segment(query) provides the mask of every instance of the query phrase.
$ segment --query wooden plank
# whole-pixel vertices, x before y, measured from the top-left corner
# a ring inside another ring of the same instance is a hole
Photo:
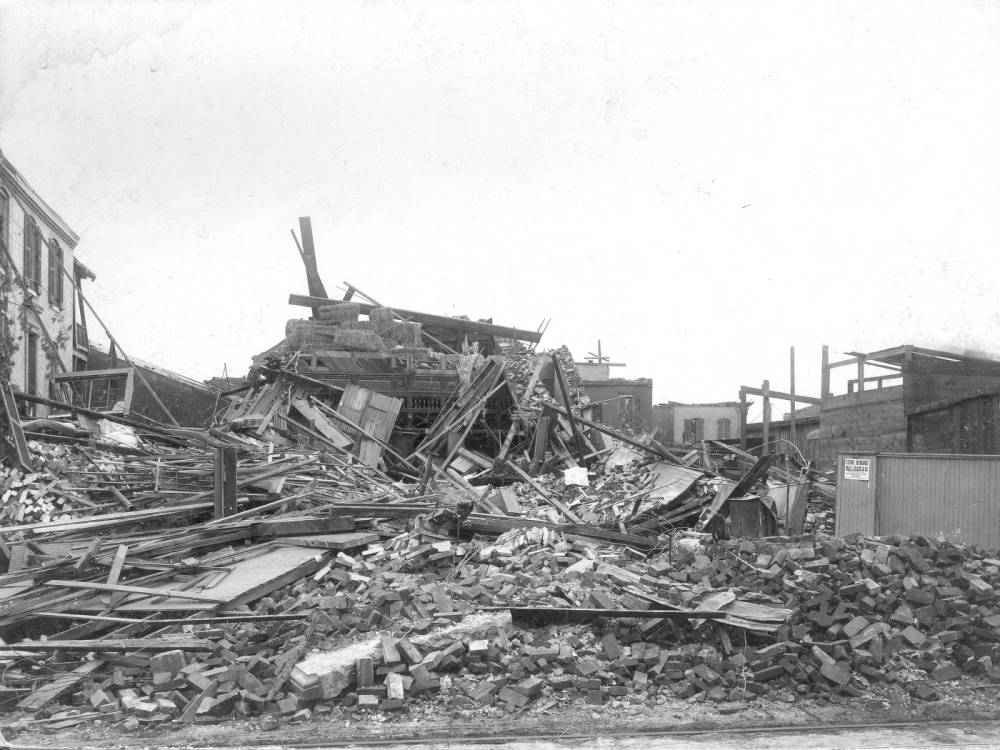
[[[333,550],[342,550],[358,548],[376,542],[381,538],[378,534],[370,532],[350,532],[352,533],[323,534],[308,536],[283,538],[282,543],[302,547]]]
[[[338,404],[336,411],[352,421],[359,424],[361,423],[362,416],[370,396],[373,392],[368,389],[360,387],[351,383],[346,388]]]
[[[434,511],[436,507],[434,504],[424,503],[401,504],[391,503],[355,503],[345,502],[335,504],[334,509],[338,512],[351,515],[357,518],[411,518]]]
[[[377,468],[382,455],[383,447],[389,440],[402,404],[402,400],[387,396],[356,385],[351,384],[347,386],[336,411],[346,419],[358,425],[361,430],[349,431],[349,435],[356,440],[354,451],[362,463],[371,468]]]
[[[822,402],[821,398],[798,395],[774,390],[769,390],[770,397],[782,400],[792,400],[793,396],[796,402],[805,403],[812,405],[820,405]],[[746,394],[764,396],[764,389],[745,386],[741,388]]]
[[[823,344],[821,352],[821,383],[820,396],[821,400],[825,400],[831,395],[830,388],[830,376],[829,349],[828,345]]]
[[[316,517],[278,518],[251,523],[251,536],[255,540],[294,536],[299,536],[337,532],[353,531],[355,527],[354,516],[336,516],[323,518]]]
[[[10,556],[8,564],[7,572],[12,573],[22,571],[28,569],[28,550],[25,542],[19,542],[12,545],[10,549]]]
[[[589,466],[586,457],[588,451],[586,451],[572,409],[568,387],[558,357],[553,353],[551,357],[553,368],[559,388],[562,393],[565,410],[565,414],[568,420],[570,431],[574,441],[577,453],[578,460],[585,466]]]
[[[218,647],[214,643],[206,639],[187,637],[151,637],[147,638],[103,638],[79,640],[22,641],[8,646],[10,650],[31,652],[64,650],[71,651],[100,652],[125,652],[145,650],[158,651],[176,650],[189,651],[215,651]]]
[[[771,414],[770,395],[769,380],[764,380],[762,384],[761,393],[763,402],[762,421],[762,444],[761,449],[762,455],[766,455],[772,452],[770,442],[770,428]]]
[[[790,420],[791,442],[795,443],[796,429],[796,412],[795,389],[795,349],[792,345],[790,348],[790,394],[792,397],[790,404]]]
[[[271,386],[268,395],[269,400],[266,410],[262,414],[258,412],[257,416],[261,417],[260,423],[252,430],[252,434],[259,438],[263,438],[267,430],[271,425],[279,411],[284,404],[283,392],[284,386],[280,380]]]
[[[299,217],[301,240],[300,254],[304,264],[307,276],[307,285],[310,294],[319,301],[311,305],[314,309],[314,314],[318,314],[318,307],[324,304],[331,304],[318,271],[311,222],[311,217]]]
[[[56,677],[52,680],[36,690],[18,703],[18,708],[28,712],[38,711],[52,701],[57,699],[68,692],[94,672],[101,668],[106,662],[101,659],[86,662],[69,672]]]
[[[270,575],[264,581],[244,591],[230,600],[227,605],[234,606],[251,603],[284,586],[314,573],[325,564],[324,556],[312,550],[297,546],[278,548],[275,552],[279,553],[284,550],[299,555],[297,557],[290,555],[286,564],[293,567],[276,568],[274,561],[263,561],[257,558],[259,564],[263,565],[265,571]],[[304,552],[308,557],[301,562],[293,563],[297,559],[301,559]],[[274,556],[280,560],[280,556]]]
[[[486,470],[491,470],[493,465],[485,456],[477,452],[468,450],[464,448],[459,448],[458,453],[459,455],[480,468]]]
[[[106,591],[147,596],[168,596],[174,598],[215,603],[221,603],[225,601],[208,595],[172,589],[162,589],[114,584],[105,584],[96,582],[61,580],[55,580],[43,581],[43,585],[56,587],[97,591]]]
[[[546,416],[537,418],[532,457],[532,462],[530,468],[531,473],[537,473],[541,468],[544,463],[549,440],[549,430],[550,418]]]
[[[95,536],[85,551],[74,564],[72,570],[79,575],[89,566],[92,561],[94,556],[98,550],[102,541],[100,536]]]
[[[294,396],[291,400],[291,405],[303,415],[310,423],[312,427],[339,448],[349,450],[353,445],[353,441],[334,425],[330,419],[308,401],[300,396]]]
[[[129,600],[117,607],[117,612],[166,612],[227,609],[256,600],[281,587],[313,573],[323,565],[323,555],[317,550],[294,546],[279,546],[267,544],[261,549],[251,549],[243,559],[229,565],[229,573],[218,580],[208,582],[201,594],[203,601],[190,600],[181,596],[191,593],[187,591],[175,591],[176,583],[164,582],[161,587],[150,587],[159,599]],[[77,611],[101,611],[101,607],[94,602],[82,601],[71,607]]]
[[[178,722],[187,723],[195,722],[198,709],[205,700],[215,696],[218,690],[219,682],[217,679],[212,679],[204,689],[188,702],[178,718]]]
[[[356,433],[367,439],[373,440],[381,445],[385,451],[401,462],[415,473],[421,472],[417,467],[411,464],[409,459],[403,456],[392,448],[390,444],[375,437],[369,433],[366,434],[360,425],[328,407],[324,404],[313,397],[309,397],[311,401],[333,418],[344,424]]]
[[[214,502],[215,518],[224,518],[237,513],[236,501],[237,479],[237,451],[235,447],[227,446],[215,449],[214,482],[213,488],[215,495]]]
[[[108,580],[104,582],[111,586],[118,584],[118,580],[122,573],[122,568],[125,567],[125,559],[128,555],[128,544],[119,544],[111,561],[111,567],[108,571]],[[108,598],[112,601],[117,598],[114,594]]]

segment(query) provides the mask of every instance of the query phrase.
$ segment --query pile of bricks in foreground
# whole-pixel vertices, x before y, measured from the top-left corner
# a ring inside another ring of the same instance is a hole
[[[263,728],[331,713],[404,712],[422,704],[494,713],[547,710],[569,705],[711,701],[722,710],[763,697],[787,700],[883,695],[887,684],[926,701],[935,698],[941,683],[969,676],[995,680],[1000,611],[995,587],[1000,581],[1000,559],[924,538],[717,541],[698,536],[645,560],[621,548],[585,544],[542,529],[513,531],[493,543],[456,543],[429,533],[409,532],[356,556],[337,555],[323,571],[255,604],[257,612],[309,612],[307,622],[187,628],[185,635],[203,638],[205,648],[169,650],[158,654],[101,654],[111,671],[86,681],[62,699],[75,707],[53,705],[39,713],[68,720],[87,711],[131,724],[172,721],[197,722],[256,717]],[[772,633],[741,628],[734,616],[718,624],[705,620],[676,624],[648,619],[604,618],[592,623],[516,627],[500,613],[479,611],[497,604],[555,607],[647,608],[652,598],[692,610],[729,591],[741,601],[790,609],[792,615]],[[329,666],[310,672],[306,667],[330,657]]]

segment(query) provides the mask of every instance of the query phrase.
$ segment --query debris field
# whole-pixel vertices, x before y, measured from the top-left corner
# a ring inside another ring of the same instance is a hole
[[[537,335],[485,322],[417,314],[368,303],[320,298],[310,278],[310,294],[291,303],[313,307],[313,318],[289,321],[282,342],[257,356],[243,384],[224,395],[211,427],[171,427],[118,410],[98,411],[3,388],[5,456],[0,481],[0,698],[4,731],[54,730],[97,722],[126,730],[243,720],[261,729],[325,720],[380,721],[436,709],[498,719],[566,710],[704,703],[730,714],[756,702],[935,701],[946,685],[976,685],[998,679],[1000,555],[936,538],[832,537],[835,493],[829,474],[786,454],[755,456],[727,442],[704,440],[696,448],[669,446],[626,424],[614,428],[584,416],[589,401],[567,348],[536,352]],[[15,403],[46,405],[52,414],[23,420]],[[464,341],[445,340],[454,324]]]

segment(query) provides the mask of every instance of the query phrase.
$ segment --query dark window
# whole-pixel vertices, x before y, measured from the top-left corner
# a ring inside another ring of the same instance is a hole
[[[34,288],[36,292],[40,291],[40,283],[42,272],[42,251],[43,241],[41,229],[36,222],[34,231],[34,235],[32,243],[33,264],[33,277],[35,281]]]
[[[9,248],[9,197],[5,191],[0,190],[0,238],[5,248]]]
[[[30,216],[25,214],[23,236],[23,263],[22,272],[24,280],[29,288],[37,289],[37,280],[33,278],[34,263],[33,248],[33,241],[35,234],[35,220]]]
[[[38,376],[38,334],[30,331],[27,335],[25,382],[25,392],[31,395],[38,395],[38,390],[37,384]]]
[[[11,352],[8,345],[10,333],[9,322],[6,312],[6,303],[5,301],[0,309],[0,359],[10,363]],[[0,371],[7,371],[4,369],[0,369]]]
[[[684,419],[684,431],[682,441],[685,444],[690,444],[704,440],[704,420],[700,418]]]
[[[70,387],[73,404],[100,411],[111,411],[117,402],[126,400],[128,388],[128,373],[116,373],[111,375],[91,376],[83,376],[66,379]]]
[[[720,440],[725,440],[731,437],[731,419],[717,419],[717,438]]]
[[[63,305],[63,265],[64,261],[63,254],[63,250],[57,240],[53,238],[49,243],[48,266],[48,283],[49,301],[52,306],[61,308]]]
[[[24,250],[23,277],[28,287],[38,293],[40,288],[41,266],[41,246],[42,242],[41,231],[33,217],[26,215],[24,223]]]

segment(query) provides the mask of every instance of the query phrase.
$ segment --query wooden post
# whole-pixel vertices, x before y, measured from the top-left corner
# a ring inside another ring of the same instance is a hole
[[[865,359],[862,355],[857,358],[857,392],[863,392],[865,388],[864,382],[865,374]]]
[[[740,405],[739,416],[740,446],[741,450],[745,451],[747,446],[747,438],[746,434],[748,405],[747,404],[747,396],[745,388],[741,387],[739,395]]]
[[[233,447],[216,448],[215,454],[214,483],[215,518],[225,518],[235,513],[237,506],[236,496],[237,482],[237,449]]]
[[[433,474],[433,457],[429,455],[426,460],[421,475],[418,492],[418,496],[422,496],[426,493],[428,485],[432,480]]]
[[[770,401],[769,380],[764,380],[761,387],[763,404],[762,439],[762,451],[761,455],[767,455],[771,453],[769,444],[770,440],[770,423],[771,419],[770,408]]]
[[[790,348],[790,388],[789,393],[791,397],[790,404],[790,434],[791,442],[798,447],[796,428],[796,413],[795,390],[795,349],[793,345]]]
[[[551,354],[551,359],[559,388],[562,392],[567,417],[574,439],[576,450],[582,466],[588,467],[590,462],[587,458],[587,454],[584,448],[583,442],[572,409],[571,401],[567,383],[562,372],[561,366],[559,361],[555,354]]]
[[[299,221],[302,244],[300,251],[307,275],[307,283],[310,296],[324,298],[328,296],[319,274],[316,259],[314,243],[310,217],[300,217]],[[312,307],[314,317],[318,317],[319,305]]]
[[[532,462],[530,467],[529,472],[533,474],[539,471],[544,463],[548,444],[548,438],[550,418],[546,416],[538,417],[536,425],[536,430],[534,438]]]
[[[821,380],[820,399],[826,399],[831,395],[830,390],[830,378],[829,355],[829,349],[827,345],[822,345],[821,373]]]

